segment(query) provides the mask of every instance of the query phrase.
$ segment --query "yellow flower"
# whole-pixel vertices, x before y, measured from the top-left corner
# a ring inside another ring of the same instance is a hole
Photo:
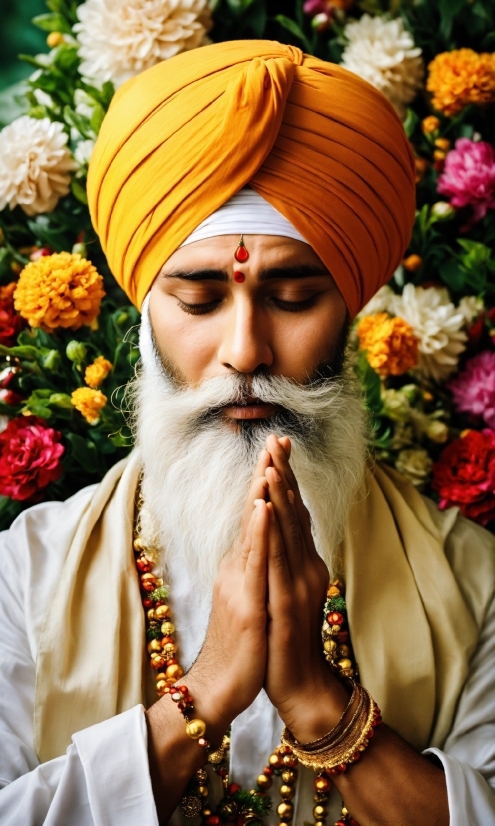
[[[430,134],[434,132],[439,129],[440,125],[440,120],[435,116],[431,115],[424,118],[422,122],[422,130],[424,134]]]
[[[435,109],[450,117],[458,113],[469,104],[485,105],[495,102],[495,54],[485,53],[480,54],[471,49],[463,48],[438,54],[429,65],[429,76],[427,82],[427,90],[433,94],[432,104]]]
[[[87,387],[81,387],[73,391],[71,395],[71,399],[74,406],[84,417],[91,425],[98,422],[100,410],[107,404],[107,397],[101,391],[92,389]]]
[[[113,365],[101,355],[96,358],[94,362],[85,369],[85,380],[89,387],[94,389],[99,387],[112,369]]]
[[[401,375],[416,365],[418,360],[418,340],[409,324],[399,317],[391,317],[386,313],[381,313],[374,315],[364,316],[356,327],[361,350],[366,350],[366,357],[370,365],[380,376]]]
[[[91,263],[77,254],[64,252],[42,257],[28,264],[21,272],[14,298],[16,310],[27,320],[31,327],[39,327],[48,333],[59,327],[77,329],[84,325],[90,325],[99,313],[101,301],[105,294],[102,277]]]

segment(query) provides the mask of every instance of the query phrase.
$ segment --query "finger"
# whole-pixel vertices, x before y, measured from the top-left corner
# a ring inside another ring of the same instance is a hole
[[[306,548],[310,554],[317,553],[315,548],[312,534],[310,514],[303,501],[297,480],[288,459],[285,449],[281,449],[280,440],[268,438],[267,443],[267,447],[273,460],[273,465],[286,484],[289,498],[295,508],[304,542]]]
[[[246,530],[251,517],[255,500],[259,498],[266,498],[266,489],[267,485],[265,477],[266,468],[271,464],[271,455],[266,449],[261,452],[254,470],[251,482],[241,520],[241,526],[240,537],[242,541],[245,536]]]
[[[268,516],[267,503],[262,499],[258,499],[253,509],[253,517],[250,523],[250,548],[247,556],[244,579],[244,588],[247,596],[259,605],[265,606],[267,594],[267,570],[268,548]]]
[[[272,618],[281,610],[282,604],[286,605],[287,597],[291,590],[292,582],[283,540],[273,505],[270,501],[266,506],[269,518],[268,523],[268,601],[269,613]]]
[[[292,447],[290,439],[287,437],[280,437],[278,440],[286,455],[289,460],[291,452],[291,447]]]
[[[285,482],[275,468],[267,468],[266,475],[268,482],[268,490],[270,501],[273,505],[274,510],[283,542],[288,566],[293,574],[300,568],[302,555],[304,551],[302,534],[297,513]]]

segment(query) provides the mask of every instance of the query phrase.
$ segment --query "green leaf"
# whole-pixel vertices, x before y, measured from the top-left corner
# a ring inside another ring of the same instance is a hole
[[[381,396],[381,381],[379,376],[369,363],[366,357],[366,353],[364,351],[360,353],[356,369],[359,378],[364,390],[366,405],[368,409],[376,413],[380,412],[382,407]]]
[[[73,409],[73,406],[70,395],[63,393],[52,393],[49,398],[49,404],[59,408],[68,409]]]
[[[290,32],[301,41],[306,52],[311,52],[311,44],[298,24],[291,18],[284,15],[277,15],[274,19],[284,28]]]
[[[29,359],[35,359],[41,356],[40,351],[36,347],[30,346],[15,346],[9,348],[3,345],[0,345],[0,354],[10,356],[21,358]]]
[[[85,205],[89,204],[87,196],[86,189],[76,178],[72,178],[71,185],[71,190],[74,195],[78,201]]]
[[[65,436],[71,447],[72,456],[76,462],[80,464],[82,468],[92,474],[105,473],[105,467],[101,459],[95,446],[91,441],[69,431]]]
[[[105,111],[101,105],[97,104],[94,109],[90,122],[91,129],[97,134],[99,133],[101,125],[105,116]]]
[[[45,31],[52,32],[58,32],[71,34],[71,28],[63,15],[58,13],[44,14],[38,15],[32,19],[32,23],[39,28]]]
[[[412,136],[419,121],[419,117],[410,107],[407,111],[407,115],[404,124],[404,129],[409,140]]]

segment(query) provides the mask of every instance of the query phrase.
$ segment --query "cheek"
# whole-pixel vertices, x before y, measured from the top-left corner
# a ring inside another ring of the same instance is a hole
[[[314,309],[306,314],[282,316],[276,326],[274,346],[283,371],[290,374],[287,368],[291,365],[294,376],[298,373],[302,376],[317,367],[320,363],[334,358],[346,317],[346,311],[345,307],[331,305]]]
[[[215,326],[206,322],[198,323],[194,316],[189,317],[178,308],[174,299],[169,296],[161,295],[155,297],[152,290],[150,301],[150,318],[156,342],[160,353],[169,360],[184,378],[188,381],[194,382],[200,380],[206,373],[216,351]]]

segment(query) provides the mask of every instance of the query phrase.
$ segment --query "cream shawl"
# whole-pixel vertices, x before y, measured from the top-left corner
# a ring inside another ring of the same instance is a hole
[[[469,560],[461,553],[449,562],[444,552],[444,539],[420,494],[393,471],[377,466],[370,470],[351,513],[340,556],[346,584],[350,627],[362,681],[381,707],[384,719],[416,748],[442,744],[452,724],[457,701],[467,676],[469,660],[477,641],[480,626],[494,586],[494,565],[474,549],[469,549]],[[66,752],[72,734],[144,702],[145,627],[132,546],[135,492],[141,468],[137,452],[111,469],[95,492],[84,513],[70,547],[41,632],[37,668],[34,721],[35,747],[42,763]]]

